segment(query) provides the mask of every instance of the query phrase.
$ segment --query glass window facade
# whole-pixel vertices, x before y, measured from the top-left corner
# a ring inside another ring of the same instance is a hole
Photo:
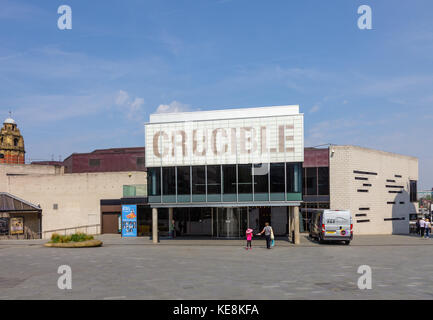
[[[242,194],[252,194],[252,164],[241,164],[243,165],[238,165],[238,192]]]
[[[286,163],[286,183],[287,187],[286,192],[289,193],[301,193],[302,191],[302,171],[303,173],[302,164],[300,163]]]
[[[162,170],[162,184],[163,194],[166,195],[175,195],[176,193],[176,180],[175,167],[163,167]]]
[[[325,196],[330,194],[329,187],[329,167],[309,167],[304,169],[304,187],[303,194],[309,196]]]
[[[315,168],[307,168],[306,167],[304,181],[305,179],[305,189],[304,194],[307,195],[317,195],[317,168],[313,167]]]
[[[193,166],[192,169],[192,193],[195,194],[199,194],[201,195],[206,194],[206,173],[205,166]]]
[[[177,167],[177,198],[178,202],[190,202],[191,198],[191,182],[190,178],[191,174],[191,167],[187,166],[183,166],[181,167]]]
[[[222,202],[269,201],[302,201],[302,163],[267,163],[261,164],[220,165],[198,166],[160,167],[148,168],[148,190],[149,202],[154,203],[162,202],[166,203],[177,202]],[[326,185],[321,188],[326,189]]]
[[[329,187],[329,167],[318,167],[318,173],[317,177],[318,181],[318,195],[328,195],[330,194]]]

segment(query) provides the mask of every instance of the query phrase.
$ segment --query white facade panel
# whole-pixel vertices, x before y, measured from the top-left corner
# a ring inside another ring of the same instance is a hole
[[[299,106],[285,106],[248,109],[221,110],[190,113],[151,115],[151,122],[146,125],[146,163],[147,167],[164,166],[205,165],[218,164],[292,162],[303,162],[304,153],[303,114],[298,114]],[[193,121],[185,119],[185,114],[191,115],[187,119],[197,119]]]

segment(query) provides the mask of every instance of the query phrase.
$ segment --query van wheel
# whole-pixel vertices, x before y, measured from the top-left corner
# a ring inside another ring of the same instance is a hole
[[[324,242],[321,235],[319,235],[318,238],[318,242],[321,244],[325,243]]]
[[[350,245],[350,240],[346,240],[348,241],[344,241],[345,246],[346,245]]]

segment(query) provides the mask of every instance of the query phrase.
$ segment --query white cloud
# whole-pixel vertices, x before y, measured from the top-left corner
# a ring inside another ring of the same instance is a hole
[[[177,101],[173,101],[169,104],[160,104],[157,108],[156,113],[173,113],[182,112],[191,111],[189,105],[181,103]]]
[[[118,107],[122,107],[126,113],[128,119],[132,120],[143,121],[144,119],[144,111],[143,107],[145,103],[144,98],[136,97],[132,100],[127,92],[123,90],[119,90],[115,98],[115,103]]]
[[[117,104],[115,105],[121,106],[125,105],[129,99],[129,95],[126,91],[120,90],[117,95],[115,103]]]

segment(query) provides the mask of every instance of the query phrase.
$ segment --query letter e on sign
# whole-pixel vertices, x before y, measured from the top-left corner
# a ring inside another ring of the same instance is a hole
[[[58,7],[58,9],[57,13],[62,15],[58,18],[58,22],[57,24],[59,29],[62,30],[71,30],[72,28],[72,11],[70,6],[66,5],[62,5]]]

